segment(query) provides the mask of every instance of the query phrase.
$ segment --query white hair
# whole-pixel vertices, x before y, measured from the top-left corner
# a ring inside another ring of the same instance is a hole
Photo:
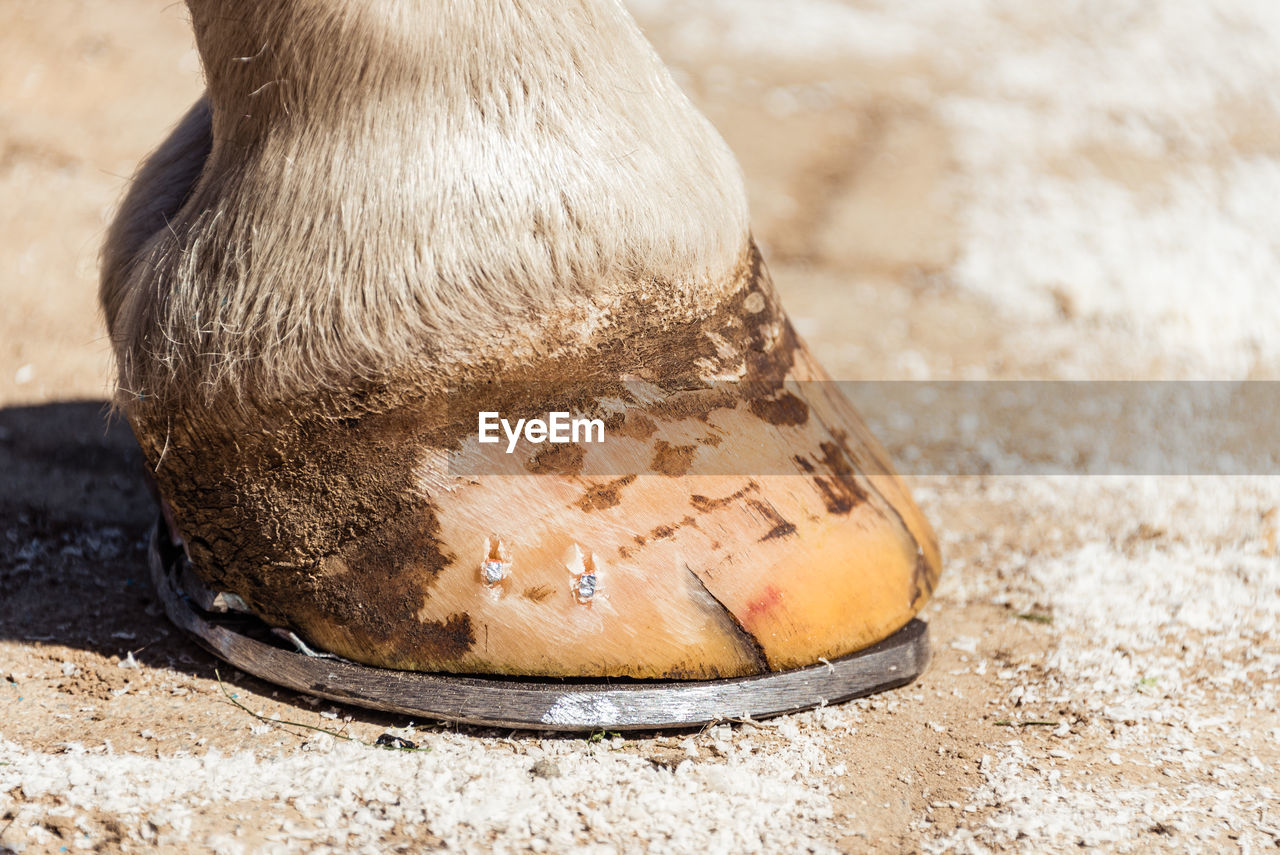
[[[587,347],[609,331],[619,301],[690,318],[711,310],[734,286],[750,242],[740,169],[723,141],[684,96],[618,0],[189,0],[209,92],[140,171],[107,240],[101,296],[118,359],[123,404],[145,395],[179,407],[246,394],[280,402],[327,388],[394,381],[436,388],[460,365],[485,361],[485,350],[511,356]]]

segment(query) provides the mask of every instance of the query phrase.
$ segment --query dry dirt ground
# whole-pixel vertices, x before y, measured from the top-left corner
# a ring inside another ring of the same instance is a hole
[[[656,852],[1273,851],[1280,845],[1279,559],[1275,556],[1280,484],[1272,477],[918,477],[913,486],[942,536],[947,574],[930,608],[935,661],[919,682],[886,695],[769,722],[639,738],[565,738],[468,730],[333,707],[224,670],[226,689],[257,713],[342,731],[357,743],[256,719],[223,696],[212,659],[165,622],[145,581],[143,536],[153,515],[127,429],[106,419],[108,352],[94,302],[96,250],[127,175],[201,89],[182,4],[155,0],[5,0],[0,6],[0,790],[0,852],[652,851]],[[1280,8],[1268,0],[1060,2],[1013,0],[633,0],[630,6],[688,91],[723,132],[744,166],[760,239],[795,323],[834,376],[847,379],[1274,378],[1280,365],[1280,227]],[[391,729],[431,750],[403,754],[366,746]]]

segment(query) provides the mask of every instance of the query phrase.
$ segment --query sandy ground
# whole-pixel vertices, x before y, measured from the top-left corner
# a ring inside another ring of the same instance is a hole
[[[639,738],[563,738],[458,729],[330,706],[224,671],[227,690],[258,713],[341,731],[358,742],[257,720],[224,698],[210,657],[166,624],[145,582],[143,536],[152,516],[128,430],[103,418],[109,363],[94,300],[96,249],[127,175],[201,89],[182,5],[151,0],[7,0],[0,8],[0,659],[0,852],[590,851],[611,852],[1273,851],[1280,844],[1279,565],[1276,550],[1280,481],[1259,477],[920,477],[913,486],[943,538],[947,575],[928,611],[936,658],[919,682],[890,694],[766,723]],[[793,319],[835,377],[851,379],[990,378],[1275,378],[1280,367],[1277,200],[1280,192],[1280,8],[1264,0],[1138,2],[634,0],[630,5],[686,88],[722,131],[744,164],[759,236]],[[431,750],[399,754],[366,745],[391,730]]]

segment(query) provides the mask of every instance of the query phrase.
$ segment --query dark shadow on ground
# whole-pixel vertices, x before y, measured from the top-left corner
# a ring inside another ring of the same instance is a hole
[[[110,657],[154,640],[157,618],[146,613],[154,601],[146,581],[144,536],[155,512],[142,477],[142,458],[126,422],[110,417],[105,401],[82,401],[0,409],[0,639],[88,648]]]

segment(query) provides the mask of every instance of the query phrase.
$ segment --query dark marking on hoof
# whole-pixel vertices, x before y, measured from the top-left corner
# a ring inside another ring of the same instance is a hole
[[[611,436],[646,440],[656,432],[657,427],[654,421],[643,413],[631,411],[606,421],[606,426]]]
[[[656,473],[672,477],[679,477],[685,475],[692,466],[697,447],[692,445],[682,446],[673,446],[664,441],[659,440],[656,445],[656,451],[650,465],[650,469]]]
[[[621,504],[620,492],[635,480],[636,475],[627,475],[608,483],[594,485],[588,489],[575,505],[582,510],[588,512],[606,510]]]
[[[661,525],[653,529],[650,533],[650,537],[654,540],[659,540],[672,537],[679,530],[687,526],[697,527],[697,522],[695,518],[691,516],[687,516],[677,523]]]
[[[528,471],[535,474],[546,474],[577,475],[581,473],[584,463],[585,453],[581,446],[574,444],[566,444],[557,446],[541,451],[525,462],[525,466]]]
[[[690,502],[694,509],[701,513],[706,513],[721,509],[740,500],[746,495],[759,489],[759,485],[755,481],[750,481],[744,487],[729,496],[717,499],[712,499],[703,495],[695,494],[691,496]]]
[[[771,504],[753,499],[748,502],[772,527],[769,532],[760,538],[760,542],[784,537],[796,533],[796,526],[781,516]]]
[[[932,572],[928,562],[924,555],[919,553],[917,559],[913,574],[913,603],[918,603],[923,599],[931,597],[935,589],[936,577]]]
[[[707,422],[711,413],[721,409],[736,409],[740,399],[728,390],[717,388],[674,392],[668,397],[649,406],[650,414],[665,421],[697,420]]]
[[[456,613],[451,615],[444,621],[431,621],[422,623],[420,631],[414,633],[417,650],[428,651],[435,657],[446,659],[456,659],[468,652],[476,641],[471,619],[468,614]]]
[[[355,638],[366,639],[372,646],[392,651],[394,656],[455,658],[466,652],[474,642],[468,616],[457,613],[443,622],[420,622],[418,615],[438,574],[456,559],[439,541],[439,525],[432,505],[420,505],[348,545],[337,557],[336,572],[325,572],[313,581],[314,589],[301,589],[302,574],[276,577],[295,582],[293,587],[280,586],[270,591],[270,601],[314,603],[311,609],[301,610],[295,620],[305,632],[314,632],[308,626],[316,621],[341,628]]]
[[[820,446],[824,454],[821,462],[831,474],[830,477],[819,475],[814,465],[804,456],[798,455],[793,458],[796,464],[807,474],[811,476],[815,486],[821,494],[827,509],[832,514],[847,515],[853,508],[867,500],[867,494],[857,482],[855,472],[839,446],[830,442],[823,442]]]
[[[789,391],[784,391],[774,398],[753,398],[748,405],[752,413],[764,421],[777,426],[796,426],[804,424],[809,420],[809,405]]]

